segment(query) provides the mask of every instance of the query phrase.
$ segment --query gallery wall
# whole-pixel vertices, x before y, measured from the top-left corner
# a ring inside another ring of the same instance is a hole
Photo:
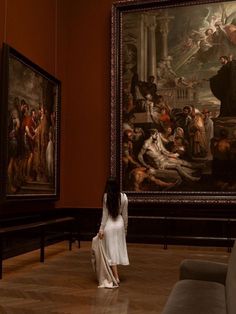
[[[57,52],[56,41],[56,20],[57,22],[56,0],[50,1],[45,0],[39,1],[21,0],[23,1],[15,0],[0,0],[1,16],[1,28],[0,32],[1,36],[1,41],[5,41],[30,59],[38,64],[46,70],[55,75],[56,61],[55,56]]]
[[[91,239],[97,230],[101,215],[101,200],[106,179],[109,173],[110,143],[110,29],[110,25],[112,0],[0,0],[0,44],[6,42],[28,58],[51,74],[57,77],[62,83],[61,116],[61,142],[60,185],[61,195],[60,200],[54,204],[34,202],[29,204],[14,204],[13,207],[0,205],[0,217],[8,213],[12,217],[18,212],[22,215],[25,224],[25,217],[21,214],[24,208],[25,213],[37,211],[49,212],[54,210],[79,216],[82,236],[86,239]],[[219,238],[223,241],[235,236],[236,216],[232,213],[221,206],[211,205],[206,208],[200,208],[196,205],[185,206],[181,205],[171,208],[156,206],[150,209],[143,203],[139,207],[130,209],[129,240],[149,243],[166,240],[173,242],[177,238],[184,243],[204,237],[208,239]],[[183,220],[179,219],[186,216],[191,217]],[[213,218],[214,226],[210,219],[215,216],[219,218]],[[171,233],[168,239],[168,229]],[[166,219],[168,215],[173,219]],[[234,220],[230,221],[232,215]]]
[[[69,0],[0,0],[0,44],[6,42],[28,58],[62,81],[61,126],[61,145],[60,184],[61,196],[59,201],[54,205],[58,208],[97,208],[101,206],[101,197],[109,170],[109,134],[110,130],[109,117],[110,95],[110,17],[112,0],[99,1],[95,0]]]
[[[62,155],[61,176],[62,180],[61,191],[61,201],[56,205],[61,207],[94,208],[101,207],[101,199],[106,179],[109,172],[109,146],[110,120],[109,116],[110,98],[110,20],[112,0],[99,1],[95,0],[71,1],[61,0],[60,5],[61,10],[60,15],[60,45],[59,53],[63,52],[64,56],[59,60],[60,68],[64,67],[62,87],[66,93],[63,106],[62,119],[65,123],[63,139],[61,147]]]

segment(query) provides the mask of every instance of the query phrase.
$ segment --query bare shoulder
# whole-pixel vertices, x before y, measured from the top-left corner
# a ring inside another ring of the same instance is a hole
[[[125,193],[121,193],[121,199],[124,201],[128,201],[128,198],[126,194]]]

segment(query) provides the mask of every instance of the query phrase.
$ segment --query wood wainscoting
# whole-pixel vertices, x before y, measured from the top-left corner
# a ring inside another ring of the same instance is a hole
[[[233,241],[236,237],[236,212],[233,207],[231,209],[217,207],[202,209],[198,207],[191,206],[191,208],[181,206],[174,209],[165,208],[165,206],[151,207],[144,205],[135,206],[131,204],[129,206],[129,218],[127,242],[132,243],[161,244],[165,249],[170,245],[212,246],[217,247],[225,247],[230,250]],[[102,212],[102,208],[74,208],[44,209],[43,213],[39,210],[32,213],[32,208],[20,213],[18,210],[17,215],[9,213],[7,218],[0,215],[0,227],[9,227],[17,224],[34,223],[38,221],[50,219],[56,219],[68,216],[76,218],[76,227],[72,234],[76,235],[79,229],[80,241],[91,241],[93,237],[97,234],[101,220]],[[3,241],[3,257],[8,258],[14,256],[40,248],[40,230],[33,229],[12,234]],[[48,233],[44,246],[62,241],[68,233],[60,227]]]

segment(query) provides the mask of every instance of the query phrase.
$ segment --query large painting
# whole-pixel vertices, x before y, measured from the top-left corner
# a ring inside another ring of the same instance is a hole
[[[4,198],[20,200],[29,199],[57,199],[59,196],[59,134],[60,112],[60,82],[55,78],[8,45],[4,43],[3,50],[2,102],[1,114],[2,122],[2,162],[3,192]]]
[[[160,201],[169,202],[234,202],[236,194],[236,1],[167,1],[119,1],[113,5],[112,22],[112,74],[111,123],[111,175],[119,177],[121,190],[127,193],[132,201],[156,202]]]

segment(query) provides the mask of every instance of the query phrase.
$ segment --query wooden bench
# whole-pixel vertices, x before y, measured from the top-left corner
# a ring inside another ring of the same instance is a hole
[[[73,231],[72,224],[76,222],[76,219],[73,217],[62,217],[64,218],[59,218],[47,220],[44,220],[20,225],[7,227],[1,227],[0,230],[0,279],[2,279],[3,263],[3,241],[4,237],[12,233],[16,233],[22,231],[33,229],[37,229],[36,228],[40,230],[40,262],[44,262],[45,256],[44,252],[45,250],[45,229],[46,227],[58,224],[66,223],[70,223],[71,224],[69,234],[69,250],[73,249],[72,248],[73,236],[74,235]],[[79,233],[77,233],[77,237],[79,248],[80,244]]]

